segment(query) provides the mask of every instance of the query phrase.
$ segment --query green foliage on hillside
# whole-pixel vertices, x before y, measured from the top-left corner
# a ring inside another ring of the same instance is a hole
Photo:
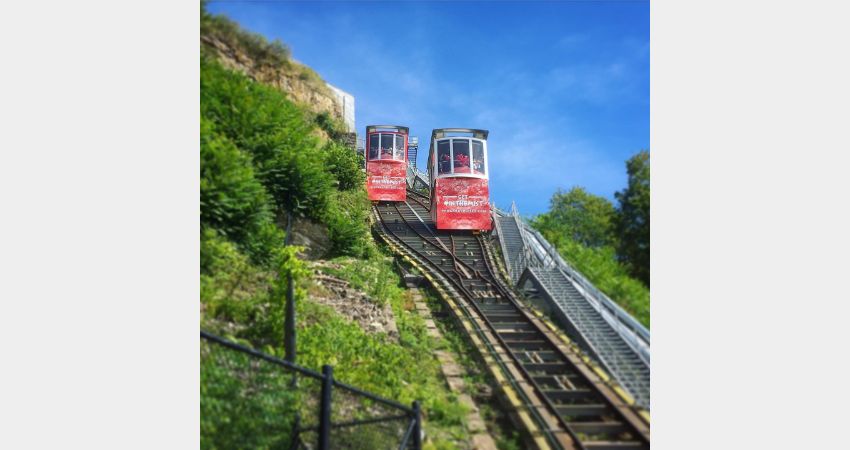
[[[382,255],[367,260],[348,258],[335,259],[342,269],[322,268],[323,271],[347,280],[355,287],[369,294],[371,299],[382,304],[390,304],[399,334],[398,344],[389,343],[382,335],[367,335],[358,325],[328,316],[318,308],[304,313],[302,320],[306,327],[314,332],[304,344],[309,350],[304,353],[301,361],[311,363],[329,359],[339,365],[339,376],[357,385],[408,404],[417,399],[422,401],[428,420],[442,427],[459,427],[466,412],[444,385],[438,360],[432,357],[439,343],[429,336],[423,319],[416,313],[410,291],[403,288],[400,277],[392,266],[392,259]]]
[[[412,302],[386,255],[374,244],[369,228],[370,203],[364,190],[365,181],[357,154],[335,140],[344,134],[338,120],[310,111],[290,101],[282,92],[224,68],[209,55],[201,55],[201,165],[200,220],[201,260],[201,328],[278,356],[284,356],[282,341],[288,275],[293,279],[297,313],[298,363],[317,370],[324,364],[334,365],[336,378],[405,403],[421,399],[432,446],[452,448],[450,439],[435,436],[463,437],[464,409],[443,383],[437,362],[432,356],[437,344],[428,334],[424,323],[412,308]],[[202,351],[201,448],[270,448],[284,443],[299,397],[279,375],[233,356],[215,355]],[[375,302],[391,306],[400,335],[397,343],[384,334],[368,334],[356,323],[311,300],[309,293],[316,288],[306,264],[296,256],[300,248],[284,245],[284,229],[290,214],[307,218],[326,227],[331,245],[329,252],[345,267],[336,274],[368,293]],[[201,25],[238,40],[252,53],[267,51],[265,62],[282,64],[288,53],[244,32],[229,21],[205,16]],[[329,142],[320,138],[322,131],[332,138]],[[220,370],[224,364],[234,371]]]
[[[372,248],[365,210],[353,211],[352,204],[365,208],[364,177],[355,153],[333,141],[323,143],[316,135],[317,123],[311,121],[315,116],[288,100],[280,91],[253,81],[239,73],[227,70],[211,58],[201,57],[202,166],[202,228],[212,228],[233,239],[243,248],[257,247],[262,254],[261,260],[268,261],[271,249],[263,248],[272,234],[268,225],[275,216],[284,224],[287,213],[304,216],[328,225],[335,255],[367,256]],[[256,230],[262,230],[266,233],[260,236]]]
[[[292,377],[268,363],[258,364],[242,354],[232,352],[204,343],[201,352],[200,389],[201,393],[200,406],[201,415],[200,432],[200,448],[205,449],[264,448],[288,448],[290,437],[299,403],[303,402],[303,393],[288,388]]]
[[[291,51],[288,46],[277,39],[271,42],[260,34],[251,32],[242,28],[235,22],[223,15],[214,15],[207,12],[205,6],[205,2],[201,2],[200,33],[202,37],[217,39],[226,43],[232,48],[237,48],[241,50],[254,61],[257,66],[267,66],[275,70],[291,74],[308,83],[317,92],[330,93],[324,81],[315,71],[308,67],[292,60]]]
[[[344,123],[342,120],[332,116],[328,112],[324,111],[317,114],[314,119],[317,125],[333,139],[338,140],[344,138],[348,133]]]
[[[292,273],[295,283],[298,347],[298,364],[315,369],[325,364],[334,365],[336,378],[378,394],[408,404],[415,400],[422,400],[428,433],[433,436],[464,436],[462,422],[467,412],[443,383],[438,362],[432,355],[440,344],[429,336],[424,322],[415,311],[408,291],[402,288],[401,281],[392,266],[391,259],[379,254],[367,259],[341,258],[333,260],[343,268],[322,270],[347,280],[380,304],[389,304],[393,311],[399,333],[398,342],[393,342],[384,333],[368,334],[357,324],[345,319],[330,308],[311,302],[309,292],[320,288],[311,282],[304,262],[295,257],[295,248],[289,247],[276,258],[276,266],[270,269],[255,265],[230,242],[218,235],[207,233],[202,238],[202,256],[201,295],[203,328],[259,348],[268,353],[282,357],[284,353],[281,343],[286,273]],[[214,363],[202,359],[202,369],[214,372],[202,380],[202,389],[212,390],[208,414],[202,416],[202,429],[213,430],[202,438],[219,445],[232,441],[246,431],[269,429],[268,414],[277,414],[283,422],[288,423],[287,409],[279,405],[292,402],[293,394],[284,389],[276,394],[262,390],[253,394],[266,405],[278,405],[278,409],[253,404],[242,397],[249,376],[234,380],[226,374],[215,373]],[[255,420],[235,418],[233,423],[225,418],[240,412],[259,414]],[[447,440],[433,439],[442,448],[451,448]],[[276,382],[271,374],[264,372],[255,375]],[[204,386],[205,382],[224,383],[224,387]]]
[[[270,216],[269,199],[263,186],[256,178],[250,157],[241,151],[229,140],[214,133],[214,127],[209,120],[202,118],[200,150],[201,162],[201,223],[219,230],[225,235],[230,236],[236,240],[241,240],[246,232],[259,226],[264,222],[268,221]]]
[[[338,183],[337,188],[342,191],[347,191],[356,189],[361,187],[365,181],[365,176],[362,170],[358,154],[347,147],[336,142],[331,141],[325,145],[324,150],[327,156],[326,159],[327,168],[334,176]]]
[[[332,174],[324,168],[325,157],[317,137],[311,135],[314,125],[307,120],[307,114],[276,89],[252,81],[241,74],[224,69],[217,62],[205,57],[201,61],[201,115],[214,122],[216,131],[250,156],[256,169],[257,175],[280,210],[299,213],[318,220],[326,208],[334,182]]]

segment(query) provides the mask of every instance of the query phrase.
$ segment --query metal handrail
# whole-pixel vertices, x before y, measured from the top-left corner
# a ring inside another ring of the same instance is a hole
[[[531,229],[524,230],[534,236],[537,241],[543,246],[549,256],[555,260],[559,269],[565,272],[568,277],[576,281],[577,284],[586,291],[606,309],[631,330],[649,345],[650,334],[647,329],[606,295],[596,287],[579,272],[563,259],[557,251],[537,230]]]
[[[600,308],[596,299],[589,298],[589,303],[638,355],[643,362],[649,365],[649,353],[647,348],[634,340],[630,333],[625,333],[619,320],[611,320]],[[516,204],[512,201],[511,214],[516,222],[523,245],[523,250],[520,255],[521,260],[527,260],[530,264],[526,263],[525,267],[539,266],[548,267],[547,260],[543,258],[536,260],[529,258],[530,249],[529,240],[525,234],[535,230],[526,230],[526,226],[521,220]],[[593,353],[599,356],[603,364],[620,384],[625,386],[624,380],[619,372],[612,369],[608,361],[606,361],[591,340],[585,338],[585,343]],[[601,336],[598,329],[582,330],[582,333],[589,333],[597,338]],[[553,301],[554,296],[541,281],[540,286]],[[541,240],[546,244],[550,245],[538,232],[533,235],[539,244]],[[556,261],[553,255],[548,250],[552,247],[548,247],[545,256],[549,256],[551,261]],[[588,297],[581,288],[576,288],[586,299]],[[566,278],[571,279],[561,269],[557,267]],[[567,320],[573,321],[569,317]]]
[[[649,366],[650,358],[650,343],[648,330],[591,283],[579,272],[563,260],[551,244],[538,232],[532,229],[525,229],[529,234],[533,235],[538,242],[557,263],[557,267],[565,276],[574,281],[576,286],[590,302],[590,303],[623,338],[638,354],[645,363]]]
[[[536,267],[557,268],[568,278],[572,280],[583,295],[589,302],[602,316],[624,339],[629,346],[633,348],[642,360],[649,366],[650,360],[650,334],[647,329],[589,281],[561,257],[560,253],[537,231],[522,220],[514,203],[512,203],[510,214],[494,207],[494,212],[503,216],[512,216],[516,218],[523,237],[523,242],[533,251],[535,258],[522,254],[522,258],[527,266]],[[530,235],[536,241],[540,248],[530,245],[527,238]],[[536,259],[537,264],[530,263]]]
[[[417,179],[421,182],[427,187],[429,186],[428,175],[422,172],[417,168],[412,165],[413,164],[407,163],[407,181],[409,188],[414,189],[415,187],[415,183]]]

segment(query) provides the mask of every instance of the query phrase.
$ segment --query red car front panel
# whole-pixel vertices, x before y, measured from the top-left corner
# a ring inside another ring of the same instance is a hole
[[[458,177],[437,179],[435,188],[434,197],[435,206],[434,211],[437,229],[472,230],[490,230],[492,225],[489,202],[489,191],[488,180],[477,178]]]
[[[367,192],[370,200],[379,201],[406,201],[406,168],[403,161],[370,161],[367,165]]]

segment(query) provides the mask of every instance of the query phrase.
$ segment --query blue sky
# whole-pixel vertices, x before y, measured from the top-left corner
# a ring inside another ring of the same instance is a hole
[[[591,2],[578,1],[524,2],[436,1],[386,2],[310,2],[212,2],[207,8],[214,13],[224,13],[247,29],[287,43],[296,59],[312,67],[327,81],[355,96],[357,131],[362,135],[367,124],[396,124],[410,126],[411,134],[420,137],[419,167],[424,166],[431,129],[445,127],[483,128],[490,130],[489,144],[492,200],[505,209],[513,199],[524,216],[546,212],[553,191],[578,185],[609,199],[626,184],[625,160],[641,149],[649,149],[649,2],[629,1]]]

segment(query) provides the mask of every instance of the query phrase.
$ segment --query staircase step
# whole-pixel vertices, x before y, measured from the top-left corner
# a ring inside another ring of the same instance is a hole
[[[594,435],[599,434],[618,434],[626,431],[629,429],[622,423],[613,421],[611,422],[578,422],[570,424],[570,427],[574,432]]]
[[[648,446],[636,441],[591,441],[583,443],[583,444],[586,449],[591,450],[617,450],[640,449],[649,448]]]
[[[578,404],[576,405],[556,405],[556,410],[561,416],[582,417],[601,416],[610,412],[609,407],[603,404]]]

